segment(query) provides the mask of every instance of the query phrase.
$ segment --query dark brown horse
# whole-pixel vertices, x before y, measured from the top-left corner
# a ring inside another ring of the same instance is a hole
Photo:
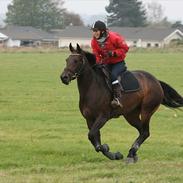
[[[134,127],[138,130],[139,134],[138,138],[134,142],[129,151],[126,161],[128,163],[133,163],[137,161],[137,151],[142,143],[148,138],[150,134],[149,129],[149,123],[152,115],[158,108],[160,104],[164,105],[171,108],[177,108],[183,106],[183,98],[171,87],[167,84],[161,81],[158,81],[155,77],[148,73],[143,71],[134,71],[133,73],[138,80],[140,85],[140,89],[139,91],[127,93],[123,92],[120,102],[123,104],[123,108],[112,108],[110,104],[112,98],[112,94],[107,85],[104,78],[104,75],[101,69],[97,69],[95,66],[96,61],[94,55],[88,52],[82,50],[77,43],[77,49],[74,49],[70,43],[70,49],[71,53],[66,60],[66,67],[61,75],[61,79],[64,84],[68,85],[73,79],[77,78],[77,81],[80,97],[79,105],[81,113],[86,120],[89,130],[88,137],[97,152],[101,152],[107,157],[112,160],[122,159],[123,155],[119,152],[114,153],[110,152],[108,144],[101,144],[100,133],[100,129],[104,126],[106,122],[112,118],[118,117],[122,114],[128,122]]]

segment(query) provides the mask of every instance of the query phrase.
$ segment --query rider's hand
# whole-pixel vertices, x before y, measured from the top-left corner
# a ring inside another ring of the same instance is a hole
[[[116,57],[117,56],[116,53],[117,52],[109,51],[108,54],[109,57]]]

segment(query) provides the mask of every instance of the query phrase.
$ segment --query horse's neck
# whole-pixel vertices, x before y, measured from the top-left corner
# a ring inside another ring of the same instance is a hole
[[[92,92],[97,89],[102,91],[102,89],[105,89],[106,91],[105,86],[105,82],[104,84],[102,77],[101,79],[101,75],[97,74],[93,69],[92,67],[87,64],[82,73],[78,78],[77,80],[79,92],[81,97],[85,95],[91,91]]]
[[[90,87],[93,82],[94,82],[94,78],[93,75],[94,77],[94,72],[90,66],[88,64],[84,69],[83,71],[77,79],[78,87],[80,94],[87,91]]]
[[[89,68],[86,68],[78,78],[77,80],[80,98],[79,103],[80,109],[82,112],[85,108],[86,107],[90,108],[95,105],[97,104],[98,108],[100,105],[102,109],[102,107],[110,98],[111,94],[109,89],[107,89],[105,82],[101,75],[97,73],[89,66]]]

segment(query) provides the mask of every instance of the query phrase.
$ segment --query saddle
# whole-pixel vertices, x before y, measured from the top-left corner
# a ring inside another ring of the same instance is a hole
[[[138,81],[134,74],[130,71],[129,72],[128,70],[124,72],[119,75],[118,78],[119,81],[121,86],[122,92],[134,92],[140,90],[140,86]],[[108,66],[109,65],[100,64],[102,65],[97,65],[96,67],[100,69],[101,69],[102,72],[104,76],[105,80],[106,83],[111,92],[112,92],[112,88],[111,75],[110,70]]]
[[[118,76],[118,79],[121,85],[124,92],[134,92],[140,90],[140,86],[138,81],[137,79],[133,73],[127,70],[127,71],[124,72],[119,75],[121,76]]]

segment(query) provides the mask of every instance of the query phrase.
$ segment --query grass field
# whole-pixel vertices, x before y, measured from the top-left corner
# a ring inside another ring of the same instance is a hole
[[[144,143],[139,151],[139,160],[137,164],[126,166],[123,161],[111,161],[102,156],[102,154],[96,153],[87,138],[88,131],[85,122],[78,109],[78,94],[75,80],[68,86],[61,84],[59,76],[64,66],[67,53],[0,53],[0,183],[98,183],[183,183],[183,112],[167,109],[163,105],[153,117],[151,123],[151,137]],[[151,72],[159,79],[168,83],[183,95],[183,53],[132,53],[128,55],[127,62],[129,70],[142,69]],[[102,141],[109,144],[112,151],[121,151],[125,157],[131,145],[137,135],[136,130],[127,124],[123,118],[113,119],[102,128]]]

